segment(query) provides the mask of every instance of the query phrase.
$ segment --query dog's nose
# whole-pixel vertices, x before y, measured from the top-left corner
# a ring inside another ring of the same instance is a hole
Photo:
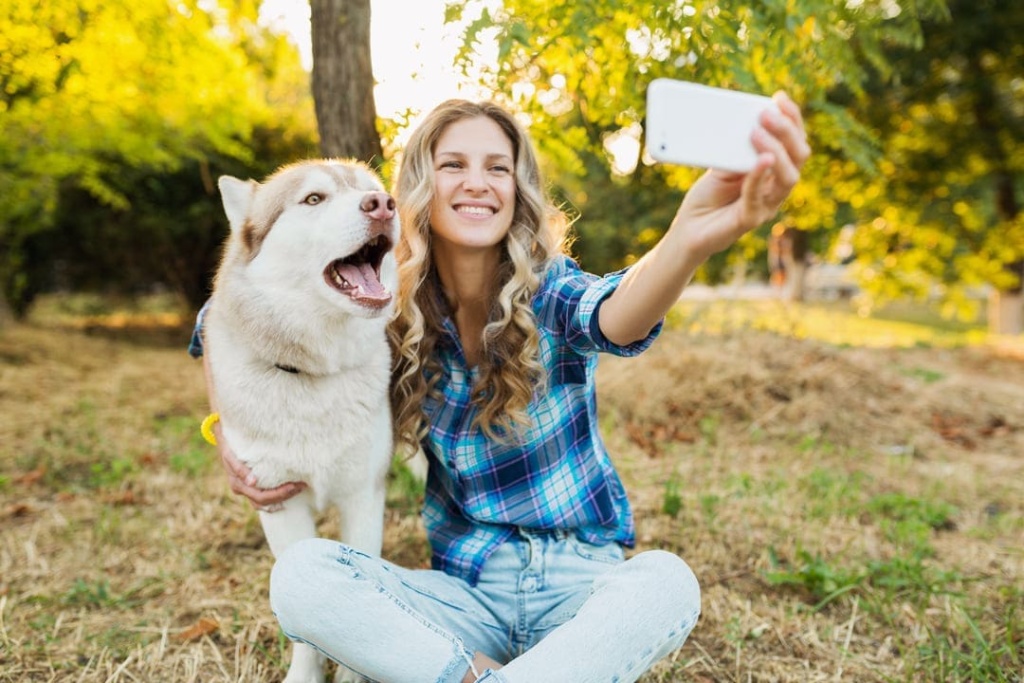
[[[360,209],[370,218],[376,220],[389,220],[394,216],[395,210],[395,201],[388,193],[381,191],[375,191],[366,193],[360,203]]]

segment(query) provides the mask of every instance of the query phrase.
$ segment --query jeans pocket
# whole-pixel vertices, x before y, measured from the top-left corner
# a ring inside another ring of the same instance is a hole
[[[613,565],[619,564],[624,561],[624,552],[621,545],[615,542],[611,542],[604,545],[596,545],[580,540],[576,536],[572,536],[567,539],[570,546],[577,555],[582,558],[588,560]]]

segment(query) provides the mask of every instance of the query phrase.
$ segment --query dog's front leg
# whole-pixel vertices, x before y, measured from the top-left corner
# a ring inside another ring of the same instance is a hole
[[[340,534],[342,542],[362,552],[378,557],[381,553],[383,538],[385,499],[386,495],[384,480],[382,476],[379,480],[359,490],[348,492],[334,501],[340,513]],[[333,683],[359,683],[365,680],[363,677],[339,664]]]
[[[361,490],[350,492],[337,502],[340,515],[340,531],[341,541],[364,553],[374,556],[380,556],[383,540],[385,501],[385,484],[383,479]]]
[[[273,512],[260,511],[259,516],[266,538],[275,557],[279,557],[288,546],[297,541],[317,536],[316,523],[312,493],[307,489],[284,502],[282,508]]]
[[[282,509],[272,512],[260,511],[259,516],[268,542],[275,557],[279,556],[293,543],[303,539],[317,536],[312,494],[308,489],[284,502]],[[303,643],[294,643],[292,658],[284,683],[324,683],[326,658],[312,647]]]

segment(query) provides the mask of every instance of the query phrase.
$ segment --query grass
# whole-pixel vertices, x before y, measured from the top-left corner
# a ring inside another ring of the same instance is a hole
[[[643,683],[675,681],[1022,681],[1024,618],[1024,356],[1015,340],[988,343],[977,328],[863,318],[831,308],[760,302],[686,302],[654,348],[637,359],[604,358],[599,366],[601,426],[633,502],[640,548],[665,548],[683,555],[702,581],[702,618],[688,643],[643,678]],[[184,353],[188,317],[164,318],[159,306],[111,307],[97,301],[48,304],[30,324],[0,329],[0,683],[39,681],[280,681],[289,651],[266,604],[266,580],[272,561],[253,510],[230,493],[213,451],[197,433],[206,403],[201,367]],[[423,490],[407,468],[397,462],[391,471],[384,555],[407,566],[425,566],[428,551],[418,513]],[[335,535],[338,521],[328,514],[321,519],[322,534]]]
[[[867,346],[876,348],[937,347],[959,347],[981,343],[988,336],[983,326],[945,320],[933,314],[922,313],[923,308],[903,306],[871,316],[857,315],[844,303],[803,305],[784,302],[774,299],[739,301],[722,300],[682,302],[674,313],[674,324],[696,333],[718,334],[738,330],[762,330],[800,339],[814,339],[841,346]]]

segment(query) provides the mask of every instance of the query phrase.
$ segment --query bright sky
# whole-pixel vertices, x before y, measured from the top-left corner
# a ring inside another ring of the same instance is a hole
[[[477,99],[485,96],[469,84],[462,85],[451,64],[460,40],[458,27],[444,24],[445,0],[371,0],[371,46],[374,75],[378,83],[375,93],[377,114],[387,118],[408,108],[425,111],[447,98],[458,96]],[[308,3],[294,0],[263,0],[260,11],[262,20],[268,25],[280,28],[292,36],[300,51],[304,63],[308,69],[312,62]]]
[[[445,0],[371,0],[371,46],[374,75],[376,79],[375,102],[378,115],[389,118],[409,108],[423,114],[447,98],[485,99],[488,94],[455,72],[452,62],[461,40],[461,26],[444,24]],[[295,0],[263,0],[260,12],[262,21],[289,34],[297,45],[307,70],[312,64],[309,3]],[[608,137],[604,145],[612,158],[614,171],[625,174],[631,173],[640,159],[640,126],[635,126]],[[497,50],[494,44],[483,50],[482,60],[496,61]],[[476,0],[477,11],[492,0]],[[464,22],[480,15],[467,16]]]

